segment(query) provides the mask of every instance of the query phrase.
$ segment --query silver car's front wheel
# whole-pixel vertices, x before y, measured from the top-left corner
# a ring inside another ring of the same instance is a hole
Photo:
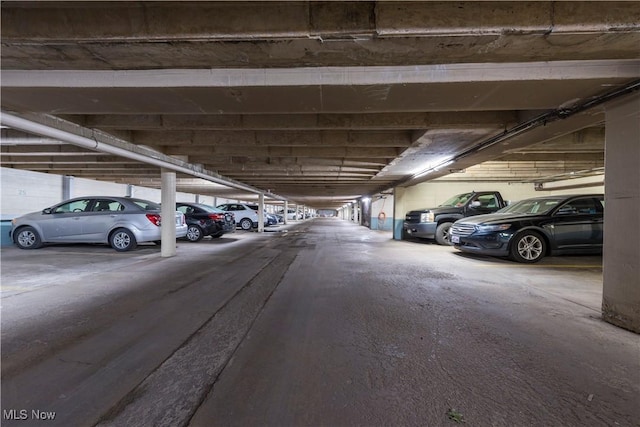
[[[14,240],[17,246],[22,249],[36,249],[42,246],[41,238],[37,232],[33,227],[28,226],[19,229],[15,236]]]
[[[518,262],[531,263],[537,262],[544,257],[546,248],[545,247],[545,243],[543,239],[538,233],[532,232],[526,232],[515,237],[515,241],[511,248],[511,258]]]
[[[135,237],[129,230],[122,228],[116,230],[111,234],[110,239],[110,245],[117,251],[122,252],[131,250],[135,248],[137,244]]]

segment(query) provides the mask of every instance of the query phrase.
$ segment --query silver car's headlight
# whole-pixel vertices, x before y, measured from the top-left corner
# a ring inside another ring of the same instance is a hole
[[[511,224],[499,224],[495,225],[478,225],[476,229],[480,232],[490,232],[501,231],[509,229],[511,226]]]
[[[421,213],[420,218],[420,222],[433,222],[434,220],[434,216],[433,212],[429,212],[425,213]]]

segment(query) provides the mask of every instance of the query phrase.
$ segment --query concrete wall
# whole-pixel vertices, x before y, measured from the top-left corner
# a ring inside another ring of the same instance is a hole
[[[393,226],[393,218],[394,196],[390,195],[385,195],[378,199],[374,198],[371,204],[371,217],[370,219],[371,229],[378,230],[391,231]]]

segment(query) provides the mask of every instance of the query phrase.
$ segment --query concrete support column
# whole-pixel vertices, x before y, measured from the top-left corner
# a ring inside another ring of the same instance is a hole
[[[176,200],[176,173],[171,170],[162,168],[161,173],[161,215],[162,219],[161,226],[161,257],[171,257],[176,255],[176,226],[175,222]]]
[[[264,193],[259,193],[258,214],[258,232],[260,233],[264,232]]]
[[[287,224],[288,222],[288,218],[287,220],[288,214],[288,210],[289,208],[288,201],[285,200],[284,205],[283,212],[285,213],[283,214],[284,218],[283,217],[284,224]]]
[[[406,192],[406,188],[402,187],[395,187],[394,190],[394,194],[393,201],[394,199],[393,209],[393,220],[392,224],[393,230],[393,238],[396,240],[402,240],[403,236],[403,222],[405,217],[406,209],[404,202],[404,196]]]
[[[62,200],[66,200],[74,197],[73,192],[73,183],[74,177],[72,176],[65,175],[62,179]]]
[[[127,184],[126,191],[126,197],[133,197],[134,193],[134,186],[130,184]]]
[[[603,276],[603,293],[602,312],[604,320],[621,327],[640,333],[640,247],[638,243],[640,237],[640,94],[635,94],[607,107],[606,111],[605,156],[605,198]]]

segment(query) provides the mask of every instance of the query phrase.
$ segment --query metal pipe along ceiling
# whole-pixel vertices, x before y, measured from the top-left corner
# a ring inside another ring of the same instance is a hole
[[[55,139],[67,143],[102,152],[108,153],[179,172],[230,187],[256,194],[266,194],[263,191],[238,182],[231,181],[209,173],[191,168],[189,163],[174,159],[161,153],[153,153],[155,157],[132,151],[103,142],[58,129],[13,115],[2,112],[0,122],[4,125],[22,131]],[[269,193],[269,197],[280,200],[284,198]]]

